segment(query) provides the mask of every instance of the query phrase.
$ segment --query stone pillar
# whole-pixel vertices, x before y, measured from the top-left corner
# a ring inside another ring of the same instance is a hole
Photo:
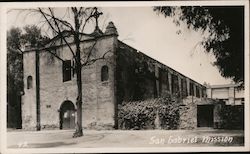
[[[161,96],[160,95],[160,91],[159,80],[159,69],[157,65],[155,65],[155,74],[156,82],[155,80],[156,84],[156,87],[157,97]]]
[[[37,131],[40,131],[41,129],[41,115],[40,111],[41,107],[40,98],[40,55],[38,51],[35,51],[35,58],[36,64],[35,62],[36,68],[35,72],[36,74],[36,81],[35,79],[36,87],[36,127]]]
[[[155,129],[159,130],[160,128],[161,130],[161,124],[159,116],[159,113],[157,109],[156,113],[156,117],[154,121]]]
[[[179,74],[177,75],[178,79],[178,83],[179,89],[180,98],[182,98],[182,90],[181,83],[182,85],[181,80],[181,78]]]
[[[206,99],[207,97],[207,93],[206,88],[201,89],[203,90],[204,96]]]
[[[217,104],[217,102],[214,106],[214,114],[213,112],[214,118],[213,116],[214,120],[214,128],[221,128],[222,122],[222,118],[220,114],[221,112],[222,105],[221,104]]]
[[[199,86],[199,90],[200,98],[202,98],[202,88],[203,87]]]
[[[194,96],[197,97],[196,94],[196,86],[194,82],[193,86]]]
[[[211,87],[207,87],[206,94],[207,94],[207,98],[212,98],[212,88]]]
[[[186,89],[187,87],[187,96],[190,96],[190,81],[187,77],[186,79],[186,83],[187,85]]]
[[[171,78],[172,78],[171,74],[168,70],[168,75],[169,87],[169,91],[171,95],[172,93],[172,82]]]
[[[229,105],[234,105],[235,103],[235,91],[234,87],[229,87],[228,95],[229,99]]]

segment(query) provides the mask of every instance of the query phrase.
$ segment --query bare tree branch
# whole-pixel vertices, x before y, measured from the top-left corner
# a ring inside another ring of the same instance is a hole
[[[87,61],[81,65],[83,66],[81,67],[85,66],[90,65],[94,63],[99,60],[104,60],[107,53],[111,52],[111,50],[108,50],[108,51],[104,53],[102,57],[96,58],[89,61]]]
[[[85,62],[83,61],[81,62],[86,63],[89,59],[95,46],[97,42],[97,41],[96,39],[90,50],[88,53],[87,58]],[[82,60],[82,59],[81,58],[81,60]]]
[[[84,23],[81,29],[81,33],[83,33],[83,29],[84,30],[86,25],[91,18],[93,17],[94,10],[93,8],[89,16],[86,18]],[[82,35],[81,34],[80,41],[82,39]]]
[[[7,45],[7,49],[13,51],[17,51],[17,50],[21,52],[23,55],[24,51],[22,51],[18,46],[17,49],[15,49],[11,47],[8,47]]]
[[[88,16],[88,13],[87,13],[89,9],[92,9],[90,8],[85,8],[83,11],[79,11],[79,15],[78,13],[79,17],[81,17],[80,22],[80,24],[81,26],[84,20],[83,19]],[[84,8],[80,9],[82,10]]]
[[[49,9],[50,11],[53,19],[54,19],[55,24],[58,30],[60,36],[65,42],[70,49],[71,52],[74,58],[75,58],[75,54],[70,46],[66,40],[65,37],[62,36],[62,33],[56,20],[55,21],[55,17],[50,7]]]
[[[47,51],[61,61],[63,62],[65,61],[56,54],[54,53],[49,49],[46,49],[45,51]],[[45,50],[43,50],[43,51],[44,51]]]
[[[80,16],[81,12],[83,8],[84,7],[80,7],[80,8],[78,12],[78,16]]]
[[[58,34],[64,41],[69,48],[71,52],[73,55],[74,58],[75,56],[74,52],[69,44],[65,38],[64,36],[63,38],[63,36],[58,25],[57,24],[57,23],[53,14],[51,15],[54,20],[55,23],[58,29],[58,31],[56,30],[55,29],[44,13],[39,7],[39,10],[47,21],[51,28],[57,33],[58,33]]]
[[[65,61],[56,54],[51,51],[51,49],[54,49],[56,47],[52,47],[50,48],[44,48],[36,49],[35,52],[46,51],[47,51],[51,54],[57,58],[62,61]],[[24,51],[22,51],[19,47],[16,49],[15,49],[11,47],[7,47],[7,49],[13,51],[17,51],[17,50],[21,52],[23,55]]]
[[[60,19],[58,18],[53,19],[61,23],[65,26],[69,28],[70,30],[74,31],[74,29],[70,23],[65,20]],[[47,13],[43,11],[42,11],[44,15],[48,16],[49,17],[53,18],[53,16],[52,15]],[[39,12],[41,9],[42,8],[39,8]],[[50,8],[49,7],[49,9],[50,9]],[[34,10],[35,10],[35,9],[34,8]]]
[[[73,23],[71,25],[71,20],[67,22],[64,18],[60,18],[56,16],[56,10],[53,10],[53,8],[41,9],[43,8],[29,9],[25,9],[31,11],[29,12],[34,12],[39,13],[40,17],[44,17],[45,21],[40,22],[44,26],[43,22],[46,22],[48,26],[44,27],[49,29],[53,32],[50,34],[57,35],[50,41],[49,45],[35,49],[31,49],[28,51],[34,51],[38,53],[41,51],[48,52],[61,61],[64,62],[63,57],[56,53],[56,49],[61,47],[64,49],[68,48],[72,54],[75,65],[70,67],[75,69],[76,73],[77,95],[76,101],[77,111],[77,117],[76,130],[74,133],[73,137],[78,137],[83,135],[82,130],[82,106],[83,96],[82,85],[83,87],[82,80],[82,67],[85,66],[90,65],[96,62],[96,61],[105,59],[107,54],[112,51],[110,50],[101,55],[95,56],[92,57],[97,41],[98,37],[94,39],[94,43],[92,39],[92,46],[87,49],[86,52],[82,52],[81,48],[82,48],[81,43],[83,43],[82,39],[83,35],[82,35],[85,28],[87,24],[92,17],[96,17],[96,28],[98,25],[98,16],[103,13],[98,13],[96,8],[73,7],[67,8],[66,13],[62,16],[65,17],[70,10],[69,18],[73,19]],[[64,35],[64,30],[69,30],[69,35]],[[68,37],[73,38],[73,42],[69,42]]]

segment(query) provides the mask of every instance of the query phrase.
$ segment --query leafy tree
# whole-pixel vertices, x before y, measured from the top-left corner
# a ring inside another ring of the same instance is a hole
[[[20,128],[21,126],[20,117],[20,93],[22,90],[23,85],[22,78],[22,54],[16,49],[20,47],[20,40],[22,33],[21,35],[22,32],[20,28],[13,28],[7,32],[7,48],[8,46],[7,55],[7,114],[7,127],[16,128]]]
[[[34,25],[28,25],[24,27],[24,29],[25,33],[22,36],[22,44],[28,44],[32,47],[42,47],[46,45],[50,40],[47,36],[43,36],[40,28]]]
[[[9,92],[15,89],[18,89],[18,91],[21,91],[22,87],[22,58],[21,53],[16,49],[20,48],[21,44],[21,38],[22,32],[20,28],[13,28],[7,32],[7,49],[8,47],[7,54],[7,77],[8,81],[7,84],[8,92]]]
[[[213,65],[217,66],[222,76],[226,78],[230,78],[237,83],[242,83],[244,86],[244,7],[240,6],[204,6],[206,7],[198,6],[158,6],[153,9],[158,13],[162,14],[166,17],[173,17],[173,21],[178,27],[181,22],[186,24],[189,29],[200,30],[205,34],[208,32],[208,34],[201,43],[207,52],[211,52],[215,55],[216,59]]]
[[[48,42],[49,38],[44,36],[42,36],[41,31],[37,26],[33,25],[28,25],[24,27],[24,34],[23,32],[20,28],[16,27],[11,28],[7,33],[7,71],[8,79],[10,80],[14,80],[12,85],[8,86],[8,88],[14,88],[15,90],[22,91],[23,86],[22,71],[22,62],[23,64],[22,57],[22,47],[28,44],[33,47],[38,46],[42,46]],[[12,82],[8,82],[8,83],[12,83]]]
[[[15,27],[14,27],[7,31],[7,97],[8,107],[10,108],[14,108],[14,111],[9,111],[8,109],[8,112],[13,112],[14,116],[17,116],[19,111],[18,111],[20,107],[20,103],[18,99],[20,96],[23,90],[23,61],[22,52],[21,48],[26,44],[29,44],[34,47],[35,46],[39,45],[40,47],[46,40],[50,40],[48,38],[41,35],[41,31],[37,26],[33,25],[29,25],[24,27],[24,33],[21,28]],[[15,117],[8,117],[8,123],[10,127],[13,121],[10,119]],[[12,114],[10,113],[7,115]]]

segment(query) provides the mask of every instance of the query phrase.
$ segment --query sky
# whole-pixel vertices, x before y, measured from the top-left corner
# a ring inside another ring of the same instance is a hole
[[[99,26],[104,31],[109,21],[112,21],[116,27],[119,34],[118,39],[138,50],[183,74],[188,77],[202,84],[205,82],[213,85],[230,83],[231,79],[226,79],[221,76],[217,67],[213,66],[212,64],[215,60],[214,56],[205,52],[204,48],[199,43],[205,35],[200,32],[197,32],[186,28],[183,24],[178,28],[172,21],[172,18],[166,18],[162,15],[159,15],[153,11],[152,7],[103,7],[98,10],[104,13],[99,19]],[[14,26],[15,27],[22,27],[31,24],[37,24],[41,19],[35,15],[30,15],[28,16],[23,13],[12,11],[7,14],[7,30]],[[86,28],[85,33],[91,33],[95,25],[92,21]],[[56,12],[59,15],[63,15],[64,9],[61,9]],[[181,29],[181,34],[176,33]]]

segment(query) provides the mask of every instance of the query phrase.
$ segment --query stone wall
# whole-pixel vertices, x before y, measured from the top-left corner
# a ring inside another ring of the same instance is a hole
[[[179,129],[193,129],[197,127],[197,105],[196,103],[201,100],[195,97],[190,96],[183,100],[183,103],[180,107],[179,113],[180,117],[179,125]]]
[[[82,70],[83,106],[83,119],[82,123],[84,128],[111,128],[115,127],[117,120],[117,104],[126,101],[143,100],[152,98],[163,97],[167,94],[176,95],[183,98],[191,94],[191,89],[193,89],[192,95],[204,97],[201,93],[205,87],[176,71],[142,53],[120,41],[117,40],[117,33],[113,23],[109,23],[108,31],[95,37],[90,35],[81,41],[82,55],[87,55],[91,50],[90,60],[96,59],[106,55],[105,59],[99,60],[91,65],[84,66]],[[70,81],[63,82],[63,75],[62,62],[47,51],[39,51],[40,59],[40,90],[40,106],[41,128],[59,128],[60,122],[59,110],[63,102],[68,101],[72,102],[76,108],[77,89],[76,78],[76,74],[73,74]],[[36,128],[36,96],[35,71],[35,51],[24,52],[24,80],[26,85],[26,79],[30,74],[33,78],[33,87],[30,89],[25,88],[25,94],[22,99],[23,119],[23,128]],[[62,60],[70,60],[73,64],[73,58],[68,46],[57,44],[61,42],[55,38],[54,41],[56,46],[52,52],[56,53]],[[107,81],[101,81],[101,70],[102,66],[108,66],[108,74],[109,77]],[[71,43],[71,47],[75,52],[75,45]],[[73,38],[67,37],[68,42]],[[110,29],[115,32],[111,33]],[[84,56],[83,60],[88,56]],[[174,80],[173,76],[177,77]]]
[[[36,85],[35,64],[35,52],[28,52],[23,55],[23,67],[24,77],[23,75],[24,81],[24,94],[22,98],[22,128],[26,129],[27,128],[32,129],[36,129],[36,93],[35,88],[36,90]],[[28,76],[31,76],[32,78],[32,87],[29,89],[27,89],[27,80]]]
[[[114,74],[115,70],[115,65],[114,54],[116,49],[115,46],[116,40],[112,37],[104,39],[99,43],[97,43],[95,48],[100,50],[102,52],[97,52],[100,54],[99,57],[103,55],[106,52],[110,50],[109,58],[102,60],[97,61],[94,65],[84,67],[83,72],[83,94],[84,92],[83,100],[84,104],[83,105],[83,126],[89,128],[96,128],[107,127],[112,128],[115,124],[115,106],[116,104],[114,84],[115,84]],[[109,74],[108,73],[109,79],[106,81],[101,82],[101,70],[102,66],[108,66]]]
[[[118,42],[117,59],[117,95],[118,103],[121,103],[123,101],[128,101],[143,100],[152,98],[163,97],[168,94],[174,95],[178,95],[178,97],[184,98],[187,96],[192,94],[190,88],[194,89],[193,90],[193,96],[200,97],[206,97],[205,95],[204,86],[198,83],[178,72],[150,57],[120,41]]]
[[[120,103],[123,101],[140,100],[151,98],[155,98],[156,93],[155,70],[155,67],[153,63],[145,60],[142,54],[140,55],[135,49],[131,48],[125,44],[119,43],[119,47],[117,53],[117,96]]]
[[[217,100],[210,99],[206,98],[198,98],[191,96],[186,97],[188,98],[183,99],[182,104],[180,108],[180,118],[179,129],[193,129],[197,128],[197,117],[198,119],[197,112],[197,106],[200,105],[213,105],[213,128],[220,128],[222,122],[221,111],[223,107],[224,103]]]
[[[92,128],[102,126],[113,128],[115,124],[114,120],[115,114],[115,100],[114,79],[115,65],[114,54],[116,49],[117,39],[115,35],[107,35],[97,39],[85,41],[80,45],[83,52],[88,53],[88,51],[92,50],[91,59],[100,58],[104,53],[108,52],[104,60],[100,60],[91,65],[83,67],[82,72],[83,103],[82,110],[83,108],[83,119],[82,123],[84,128]],[[59,129],[60,123],[59,109],[64,101],[71,101],[74,105],[76,110],[77,87],[76,80],[76,74],[73,75],[70,81],[63,82],[62,61],[58,59],[46,51],[39,52],[40,58],[40,107],[41,127],[42,129],[57,128]],[[35,67],[35,51],[31,51],[24,54],[24,70],[25,94],[22,98],[22,108],[23,128],[28,129],[35,129],[36,125],[36,100]],[[61,46],[56,48],[55,52],[64,60],[72,60],[73,59],[72,55],[67,46]],[[101,66],[107,65],[109,69],[109,80],[101,83]],[[25,81],[30,74],[33,78],[33,88],[28,89]],[[72,49],[75,49],[74,45],[71,45]]]

